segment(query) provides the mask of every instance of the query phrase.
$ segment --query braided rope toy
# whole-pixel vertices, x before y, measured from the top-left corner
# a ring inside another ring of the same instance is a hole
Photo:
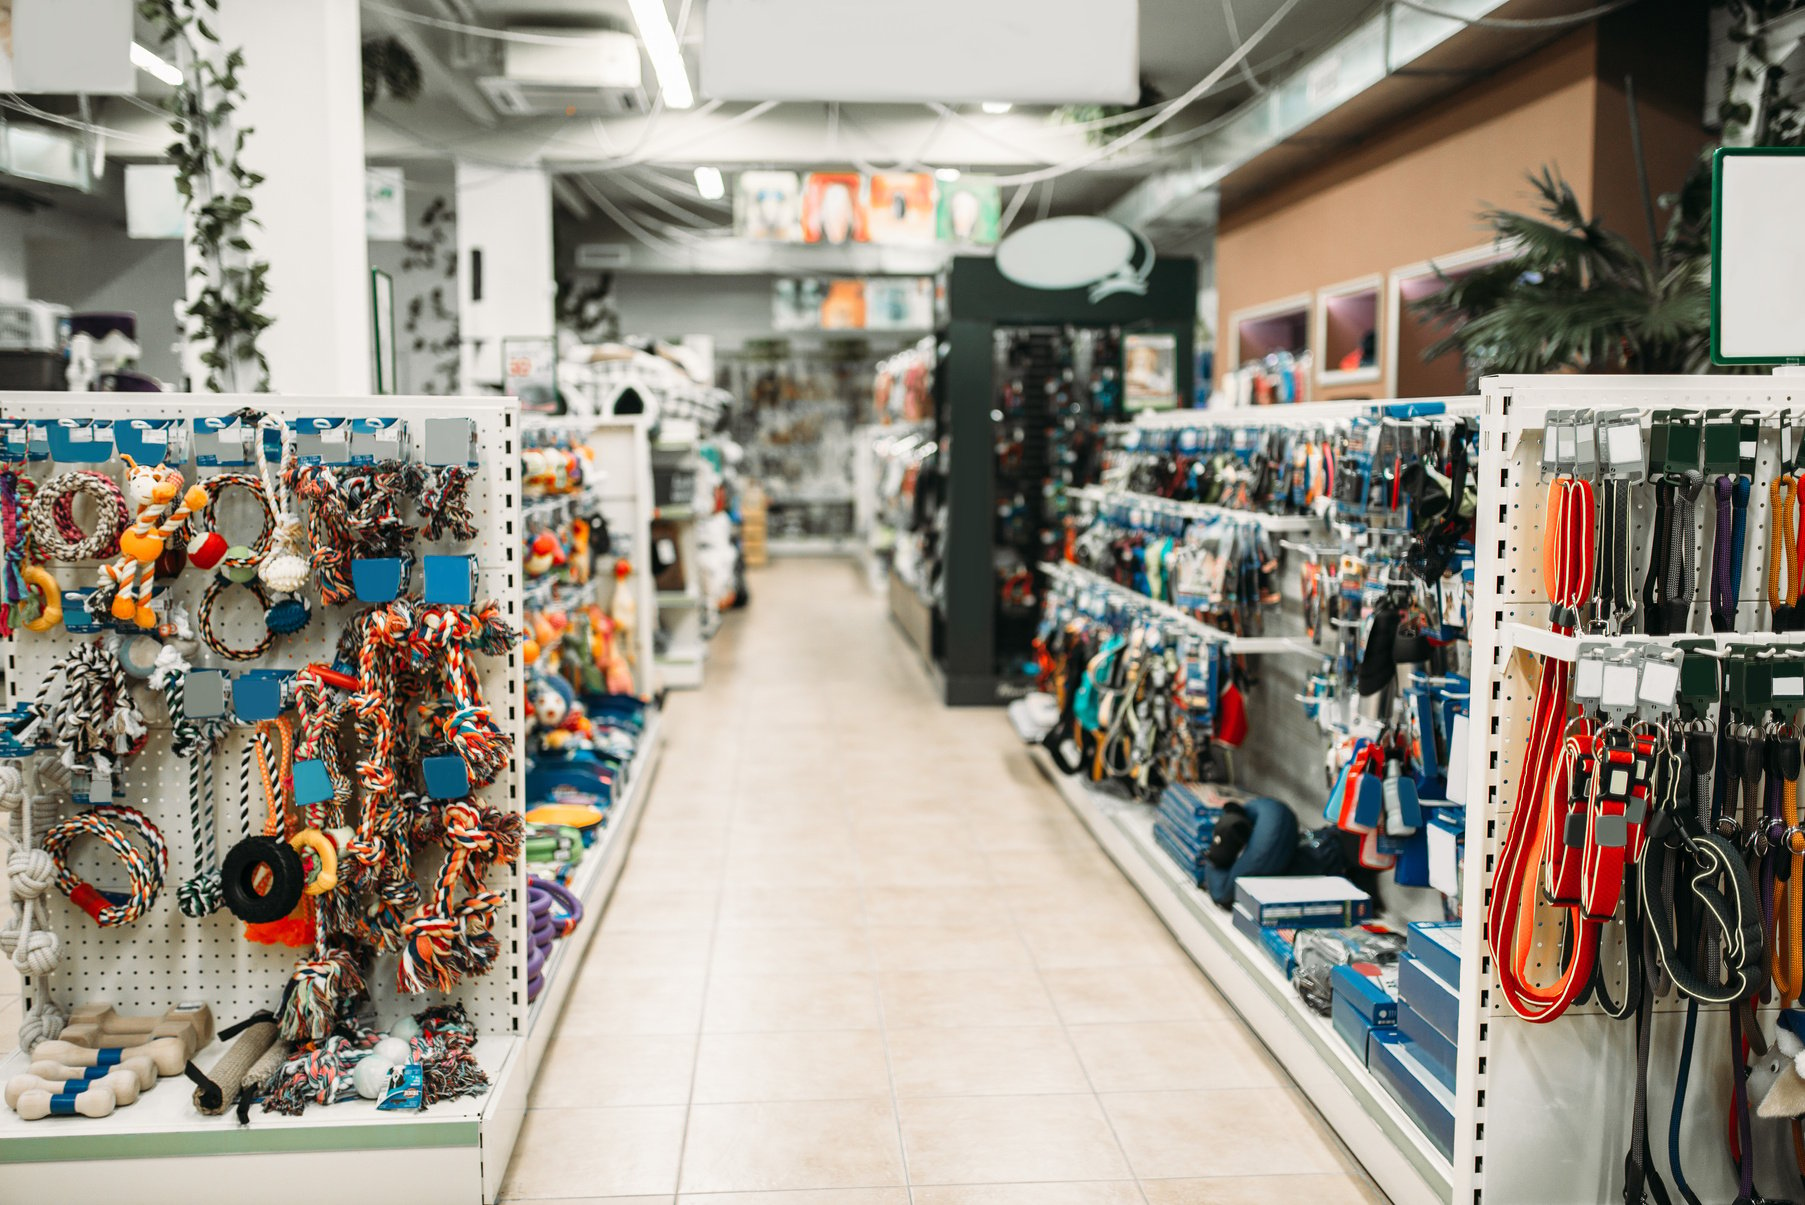
[[[124,805],[101,804],[51,826],[42,837],[42,846],[56,862],[56,885],[102,928],[135,922],[150,908],[161,889],[168,865],[168,849],[159,831],[141,811]],[[103,842],[118,856],[131,883],[127,893],[104,893],[74,874],[66,860],[70,846],[81,837],[93,837]],[[127,837],[134,833],[146,849],[142,852]]]
[[[10,915],[0,931],[0,947],[20,973],[31,978],[38,1002],[22,1023],[18,1037],[20,1047],[30,1052],[42,1041],[60,1036],[64,1016],[48,1002],[48,978],[61,962],[61,941],[49,927],[49,913],[45,897],[56,882],[57,868],[53,855],[36,845],[33,836],[33,803],[48,803],[47,798],[30,793],[20,766],[0,764],[0,841],[6,848]]]
[[[468,542],[477,536],[476,521],[468,502],[468,491],[473,475],[468,467],[460,465],[431,466],[411,464],[406,467],[408,489],[414,496],[425,523],[423,533],[426,539]]]
[[[85,771],[93,779],[110,779],[116,760],[140,751],[147,738],[147,727],[117,655],[102,640],[81,645],[54,666],[40,686],[31,708],[34,718],[21,734],[21,741],[51,746],[60,751],[60,763],[70,771]]]
[[[195,873],[178,887],[177,902],[182,915],[197,919],[217,911],[224,902],[217,843],[217,751],[230,726],[223,716],[198,720],[186,714],[186,678],[191,667],[173,645],[163,645],[149,679],[152,687],[163,691],[172,729],[171,753],[188,761],[191,828]]]
[[[403,926],[396,982],[401,992],[448,991],[464,978],[485,974],[499,956],[500,944],[493,932],[494,913],[506,900],[505,893],[483,887],[490,867],[499,861],[510,861],[518,854],[525,824],[519,813],[501,812],[469,800],[446,804],[440,816],[421,825],[419,835],[436,835],[447,851],[430,900],[409,916]],[[468,893],[464,901],[454,904],[454,896],[461,884]]]
[[[31,544],[28,511],[37,486],[35,482],[16,468],[0,468],[0,540],[3,544],[3,556],[0,560],[0,637],[11,637],[15,618],[27,625],[42,614],[29,615],[31,596],[26,574],[31,565]]]
[[[85,470],[57,474],[38,486],[28,508],[28,521],[34,546],[45,558],[70,562],[103,559],[119,552],[118,539],[129,523],[126,500],[118,485],[102,473]],[[84,533],[74,518],[74,499],[83,494],[93,499],[98,507],[93,531]]]
[[[237,661],[255,660],[268,652],[274,643],[276,631],[267,625],[267,617],[270,607],[270,598],[262,583],[254,577],[243,581],[236,581],[222,574],[215,577],[205,591],[197,617],[200,637],[213,652],[226,659]],[[228,591],[240,587],[250,592],[266,620],[262,636],[250,645],[233,646],[226,643],[218,630],[216,616],[220,601]]]

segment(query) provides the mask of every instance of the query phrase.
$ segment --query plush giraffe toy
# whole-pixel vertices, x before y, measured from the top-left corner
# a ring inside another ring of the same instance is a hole
[[[154,628],[158,621],[150,600],[156,565],[170,539],[177,538],[189,519],[193,491],[184,496],[182,474],[164,465],[138,465],[130,456],[122,456],[129,467],[125,489],[126,500],[136,517],[131,528],[119,537],[120,556],[114,564],[103,567],[102,573],[116,588],[110,611],[116,619],[132,621],[142,628]]]

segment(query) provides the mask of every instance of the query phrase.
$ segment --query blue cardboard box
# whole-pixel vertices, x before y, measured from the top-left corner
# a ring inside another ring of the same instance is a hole
[[[1450,1042],[1458,1042],[1459,1007],[1458,990],[1427,968],[1426,964],[1406,951],[1399,961],[1399,994],[1424,1020]]]
[[[1268,955],[1288,979],[1295,971],[1296,965],[1293,941],[1294,930],[1263,927],[1254,922],[1251,916],[1238,906],[1233,911],[1235,927]]]
[[[1456,1069],[1456,1044],[1426,1021],[1418,1011],[1406,1001],[1398,1004],[1396,1027],[1400,1035],[1409,1040],[1420,1062],[1451,1092],[1455,1087]]]
[[[1247,911],[1255,922],[1264,927],[1350,927],[1370,918],[1372,911],[1371,896],[1340,876],[1255,876],[1239,878],[1236,883],[1236,908]]]
[[[1407,951],[1443,981],[1458,987],[1460,979],[1462,923],[1458,921],[1441,922],[1413,922],[1408,925]]]
[[[1333,998],[1339,1000],[1345,997],[1370,1027],[1391,1026],[1396,1024],[1398,1012],[1398,999],[1372,976],[1345,964],[1333,967],[1330,975]]]
[[[1452,1090],[1444,1087],[1416,1057],[1409,1042],[1394,1029],[1375,1030],[1370,1040],[1368,1065],[1375,1075],[1445,1157],[1452,1158],[1454,1138],[1454,1103]]]

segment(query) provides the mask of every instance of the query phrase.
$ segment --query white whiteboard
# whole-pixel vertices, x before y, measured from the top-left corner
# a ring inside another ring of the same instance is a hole
[[[1801,205],[1805,203],[1805,154],[1720,154],[1714,268],[1714,356],[1721,361],[1805,359],[1805,223],[1800,220]]]

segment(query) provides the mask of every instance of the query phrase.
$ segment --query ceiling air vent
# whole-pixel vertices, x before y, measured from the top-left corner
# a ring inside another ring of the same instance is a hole
[[[648,108],[641,77],[641,57],[637,38],[621,30],[582,30],[517,27],[508,31],[549,40],[505,42],[502,75],[479,78],[478,83],[492,104],[503,114],[514,116],[561,115],[584,116],[614,116],[644,112]]]

